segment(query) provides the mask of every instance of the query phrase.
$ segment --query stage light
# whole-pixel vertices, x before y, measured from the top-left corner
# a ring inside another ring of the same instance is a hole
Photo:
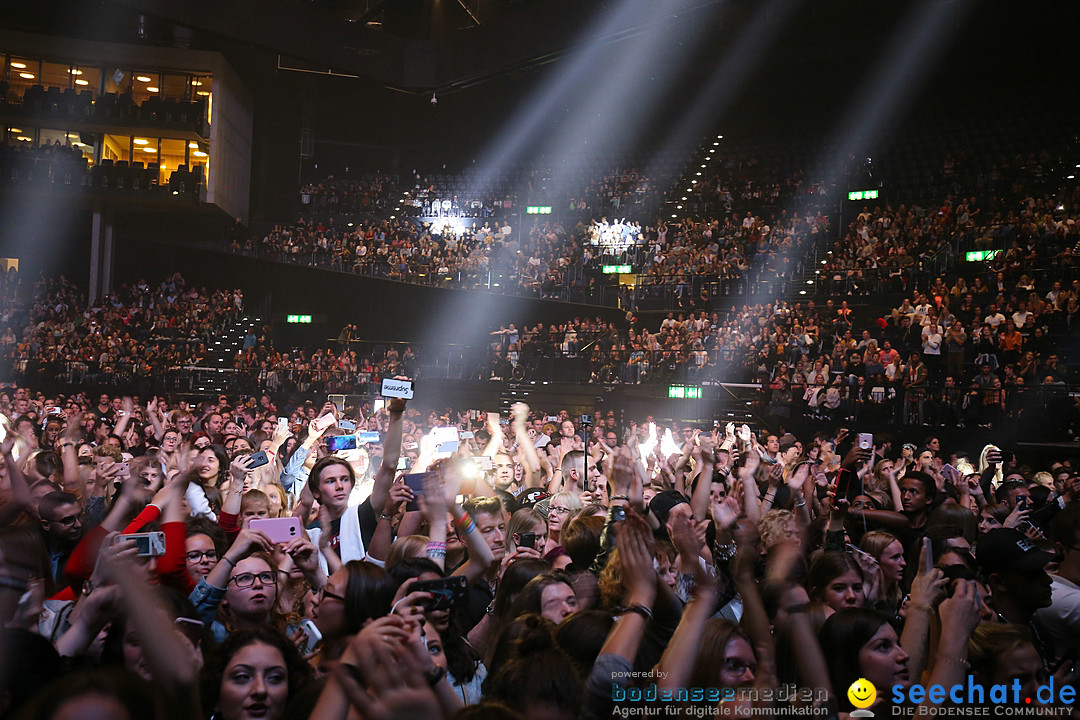
[[[77,69],[69,69],[69,73],[73,75],[82,75],[84,71]]]

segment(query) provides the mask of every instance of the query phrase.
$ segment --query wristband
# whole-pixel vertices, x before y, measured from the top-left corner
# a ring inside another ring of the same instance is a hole
[[[950,662],[961,666],[965,668],[969,668],[971,667],[970,663],[966,659],[955,656],[938,653],[936,656],[937,660],[941,661]]]
[[[653,613],[651,609],[641,604],[637,604],[624,608],[620,614],[621,615],[632,613],[640,615],[647,621],[651,621],[653,618]]]
[[[455,525],[460,535],[464,536],[469,534],[475,530],[475,524],[470,515],[466,514],[460,520],[455,521]]]
[[[393,516],[389,514],[384,513],[380,513],[379,518],[385,520],[392,520]]]
[[[221,556],[221,560],[228,563],[232,568],[236,568],[236,563],[229,558],[225,555]]]
[[[630,498],[626,495],[620,494],[618,495],[614,495],[609,498],[613,501],[616,500],[620,500],[629,502]]]

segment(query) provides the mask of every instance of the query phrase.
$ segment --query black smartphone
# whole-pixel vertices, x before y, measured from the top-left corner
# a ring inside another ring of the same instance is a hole
[[[434,598],[424,601],[424,607],[428,610],[443,610],[458,607],[466,603],[468,595],[468,582],[464,574],[435,580],[414,582],[410,587],[410,592],[419,591],[432,593]]]
[[[419,511],[420,509],[418,498],[424,491],[424,486],[426,478],[432,473],[429,472],[409,474],[404,476],[405,483],[413,492],[414,498],[407,503],[406,507],[406,511]]]
[[[265,451],[260,450],[251,454],[251,463],[248,469],[252,469],[263,466],[269,463],[269,459]]]
[[[517,543],[519,547],[525,547],[535,549],[536,537],[537,537],[535,532],[525,532],[520,534],[520,541]]]
[[[854,473],[846,470],[840,470],[837,475],[836,500],[844,499],[847,498],[850,487],[851,478]]]

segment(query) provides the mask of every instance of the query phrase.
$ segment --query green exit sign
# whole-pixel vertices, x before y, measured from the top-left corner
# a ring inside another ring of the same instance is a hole
[[[877,199],[879,196],[879,190],[867,190],[865,191],[853,191],[848,193],[848,199],[853,201],[860,200]]]
[[[995,250],[991,250],[973,251],[967,252],[965,257],[968,262],[979,262],[993,259],[999,255],[1003,250],[997,249]]]
[[[673,385],[669,387],[668,398],[687,399],[702,399],[702,388],[698,386]]]
[[[551,214],[552,210],[552,206],[527,206],[527,214],[535,215],[538,214]]]
[[[287,315],[287,323],[294,324],[310,324],[312,321],[312,315]]]
[[[602,268],[602,274],[624,274],[632,272],[632,266],[628,265],[604,265]]]

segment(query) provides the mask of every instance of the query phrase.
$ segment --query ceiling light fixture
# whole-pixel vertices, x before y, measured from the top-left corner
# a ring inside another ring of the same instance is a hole
[[[69,73],[73,75],[82,75],[83,71],[82,70],[71,68],[73,69],[69,69]]]
[[[159,92],[159,88],[154,86],[149,86],[146,88],[148,92],[155,93]]]
[[[145,145],[149,144],[149,140],[140,138],[135,138],[133,142],[137,145]]]
[[[147,83],[151,82],[152,78],[148,76],[142,75],[136,77],[136,80],[140,82]]]
[[[23,73],[19,73],[19,76],[24,79],[34,79],[35,75],[31,73],[27,72],[21,72]]]
[[[25,63],[19,62],[12,62],[10,67],[17,69],[24,69],[27,67]]]
[[[89,85],[89,81],[82,79],[76,79],[75,82],[76,85],[84,86]]]

